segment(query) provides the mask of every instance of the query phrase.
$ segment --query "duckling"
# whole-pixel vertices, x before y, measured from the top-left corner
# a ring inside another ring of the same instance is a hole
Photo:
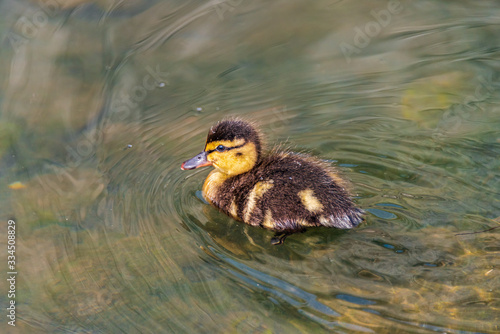
[[[355,227],[362,221],[364,212],[354,205],[346,188],[347,183],[335,173],[333,169],[317,159],[310,156],[279,150],[265,154],[263,150],[262,137],[259,130],[249,122],[241,119],[228,119],[219,122],[209,130],[204,150],[194,157],[182,163],[181,170],[189,170],[205,166],[215,166],[206,179],[202,189],[203,197],[212,205],[233,218],[253,226],[259,226],[277,232],[270,242],[274,244],[282,244],[288,235],[297,232],[302,232],[309,227],[321,226],[348,229]]]

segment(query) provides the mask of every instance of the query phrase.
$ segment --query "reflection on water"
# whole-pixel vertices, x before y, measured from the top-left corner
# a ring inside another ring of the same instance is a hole
[[[500,229],[470,234],[500,226],[500,216],[498,60],[499,12],[490,1],[376,1],[356,2],[330,1],[252,1],[76,1],[10,0],[0,3],[1,60],[0,121],[0,210],[3,222],[13,217],[17,225],[17,330],[24,332],[231,333],[304,333],[332,331],[342,333],[495,333],[500,322]],[[201,150],[209,125],[230,113],[258,121],[269,136],[270,147],[276,142],[319,156],[336,165],[352,182],[356,203],[367,211],[366,222],[353,231],[342,231],[318,228],[289,237],[282,247],[268,245],[272,232],[240,224],[211,208],[197,196],[208,170],[182,173],[179,163]],[[0,321],[2,329],[13,330],[3,315]],[[10,296],[0,294],[1,305],[8,305]],[[1,291],[9,291],[5,278],[0,283]],[[7,224],[1,224],[0,230],[7,236]],[[6,248],[6,236],[0,242]]]

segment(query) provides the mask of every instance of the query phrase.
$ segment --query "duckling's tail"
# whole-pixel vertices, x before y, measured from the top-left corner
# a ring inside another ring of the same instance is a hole
[[[335,217],[331,216],[329,220],[330,226],[341,229],[350,229],[355,227],[360,224],[363,220],[364,211],[358,208],[352,208],[349,212],[344,214],[345,215]]]

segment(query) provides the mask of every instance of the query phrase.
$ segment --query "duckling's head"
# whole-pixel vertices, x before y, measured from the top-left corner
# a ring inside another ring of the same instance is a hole
[[[262,147],[261,136],[254,126],[248,122],[238,119],[228,119],[220,122],[213,126],[209,131],[204,151],[193,158],[184,162],[180,168],[184,170],[193,169],[200,167],[212,165],[221,172],[230,176],[241,174],[249,171],[261,160]]]

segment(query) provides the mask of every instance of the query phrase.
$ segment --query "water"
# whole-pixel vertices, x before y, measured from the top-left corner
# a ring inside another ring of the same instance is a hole
[[[499,38],[500,11],[493,1],[363,1],[272,1],[138,1],[134,2],[88,1],[6,1],[0,3],[0,79],[0,184],[1,248],[6,249],[9,218],[16,222],[16,295],[9,298],[7,255],[4,251],[0,295],[2,332],[93,333],[117,332],[136,333],[489,333],[500,332],[500,228],[473,234],[499,226],[500,204]],[[289,237],[283,246],[270,246],[272,232],[243,225],[216,211],[201,200],[198,192],[209,169],[181,172],[180,163],[201,151],[210,124],[230,114],[258,121],[268,137],[268,148],[277,143],[321,157],[335,165],[351,181],[356,203],[367,211],[365,223],[353,230],[312,229]],[[16,302],[16,327],[10,327],[6,309],[12,299]]]

